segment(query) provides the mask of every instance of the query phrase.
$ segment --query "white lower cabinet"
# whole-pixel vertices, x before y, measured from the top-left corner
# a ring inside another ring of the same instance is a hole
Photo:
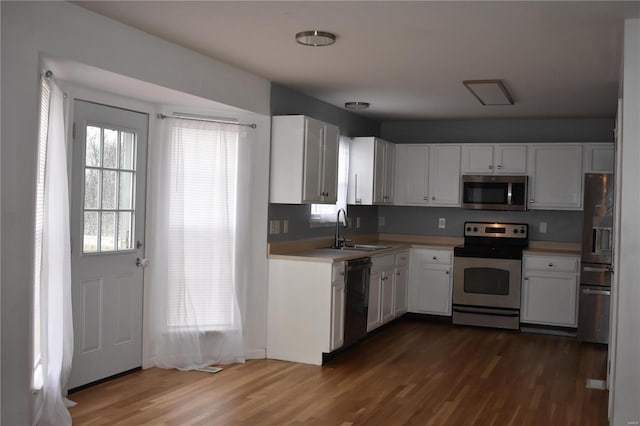
[[[531,255],[526,254],[523,258],[523,271],[521,317],[521,322],[525,323],[558,326],[577,328],[579,277],[579,256]]]
[[[408,290],[408,279],[409,257],[409,252],[407,251],[396,254],[395,263],[394,292],[394,302],[393,307],[394,317],[397,317],[407,312]]]
[[[449,316],[451,315],[452,295],[452,250],[416,249],[411,249],[409,288],[409,304],[408,308],[410,312]]]
[[[328,353],[342,346],[344,335],[345,299],[344,262],[333,263],[279,259],[269,259],[268,303],[267,312],[267,358],[321,365],[323,353]]]
[[[346,288],[345,286],[344,275],[342,275],[342,279],[338,279],[332,282],[331,320],[330,350],[332,351],[341,347],[344,343],[345,304],[346,296],[345,292]]]
[[[367,331],[371,331],[386,322],[394,318],[393,304],[394,298],[393,280],[394,276],[395,254],[372,257],[372,263],[369,292],[369,302],[367,320]]]

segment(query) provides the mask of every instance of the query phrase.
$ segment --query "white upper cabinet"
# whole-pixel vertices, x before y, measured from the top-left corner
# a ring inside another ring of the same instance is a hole
[[[462,146],[462,174],[527,174],[527,145],[519,144],[500,144],[496,145],[474,144],[466,144]]]
[[[380,204],[393,204],[394,196],[395,145],[382,139],[371,137],[359,137],[353,139],[350,149],[349,180],[348,189],[348,203],[365,205]]]
[[[291,116],[273,116],[272,122],[271,160],[270,177],[270,202],[275,203],[298,204],[334,204],[337,199],[337,188],[339,129],[335,126],[301,115]]]
[[[434,206],[460,206],[460,165],[461,145],[440,144],[430,146],[429,171],[429,205]]]
[[[396,149],[397,158],[396,165],[396,197],[394,205],[403,205],[448,206],[458,206],[460,202],[460,145],[453,145],[447,144],[437,145],[431,144],[407,145],[397,144]]]
[[[535,144],[531,146],[530,165],[531,175],[529,181],[529,209],[560,210],[578,210],[582,209],[583,165],[583,144]]]
[[[585,156],[584,173],[613,173],[615,160],[615,147],[614,143],[591,143],[589,144],[585,144]]]

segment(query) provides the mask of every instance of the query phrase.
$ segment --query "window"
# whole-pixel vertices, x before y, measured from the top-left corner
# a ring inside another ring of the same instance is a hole
[[[33,373],[32,388],[36,390],[43,387],[43,371],[41,337],[42,320],[41,313],[41,277],[43,238],[45,182],[49,113],[50,88],[45,79],[42,77],[40,87],[40,114],[38,145],[38,156],[36,189],[34,244],[34,262],[33,315]]]
[[[133,249],[135,205],[136,151],[137,135],[130,131],[102,127],[97,125],[87,125],[85,131],[84,201],[83,210],[83,253],[113,252]]]
[[[181,120],[175,120],[172,131],[169,177],[170,181],[168,230],[167,325],[170,329],[196,327],[200,330],[224,330],[232,327],[235,320],[235,298],[234,287],[237,177],[239,136],[237,126]]]
[[[341,208],[347,210],[347,197],[349,166],[349,153],[350,139],[341,135],[339,145],[338,180],[337,203],[333,205],[327,204],[311,204],[311,226],[321,226],[325,224],[335,224],[337,212]]]

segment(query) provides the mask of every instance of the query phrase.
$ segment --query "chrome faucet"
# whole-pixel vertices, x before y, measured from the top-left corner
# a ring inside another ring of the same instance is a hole
[[[342,208],[340,208],[337,213],[336,222],[336,226],[334,242],[334,247],[337,248],[342,248],[344,245],[344,240],[340,238],[339,230],[339,226],[340,214],[342,211],[343,215],[343,226],[347,228],[347,218],[346,211]]]

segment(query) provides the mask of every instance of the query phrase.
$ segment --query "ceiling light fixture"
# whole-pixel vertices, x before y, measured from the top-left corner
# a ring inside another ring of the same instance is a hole
[[[333,44],[335,42],[336,38],[335,34],[329,32],[314,30],[298,32],[295,36],[296,41],[301,44],[307,46],[325,46]]]
[[[345,104],[345,108],[348,109],[357,110],[361,110],[368,109],[369,108],[371,104],[367,102],[353,101],[351,102],[346,102]]]
[[[514,101],[501,80],[494,79],[492,80],[467,80],[463,81],[463,85],[479,100],[481,104],[486,106],[503,105],[513,105]]]

